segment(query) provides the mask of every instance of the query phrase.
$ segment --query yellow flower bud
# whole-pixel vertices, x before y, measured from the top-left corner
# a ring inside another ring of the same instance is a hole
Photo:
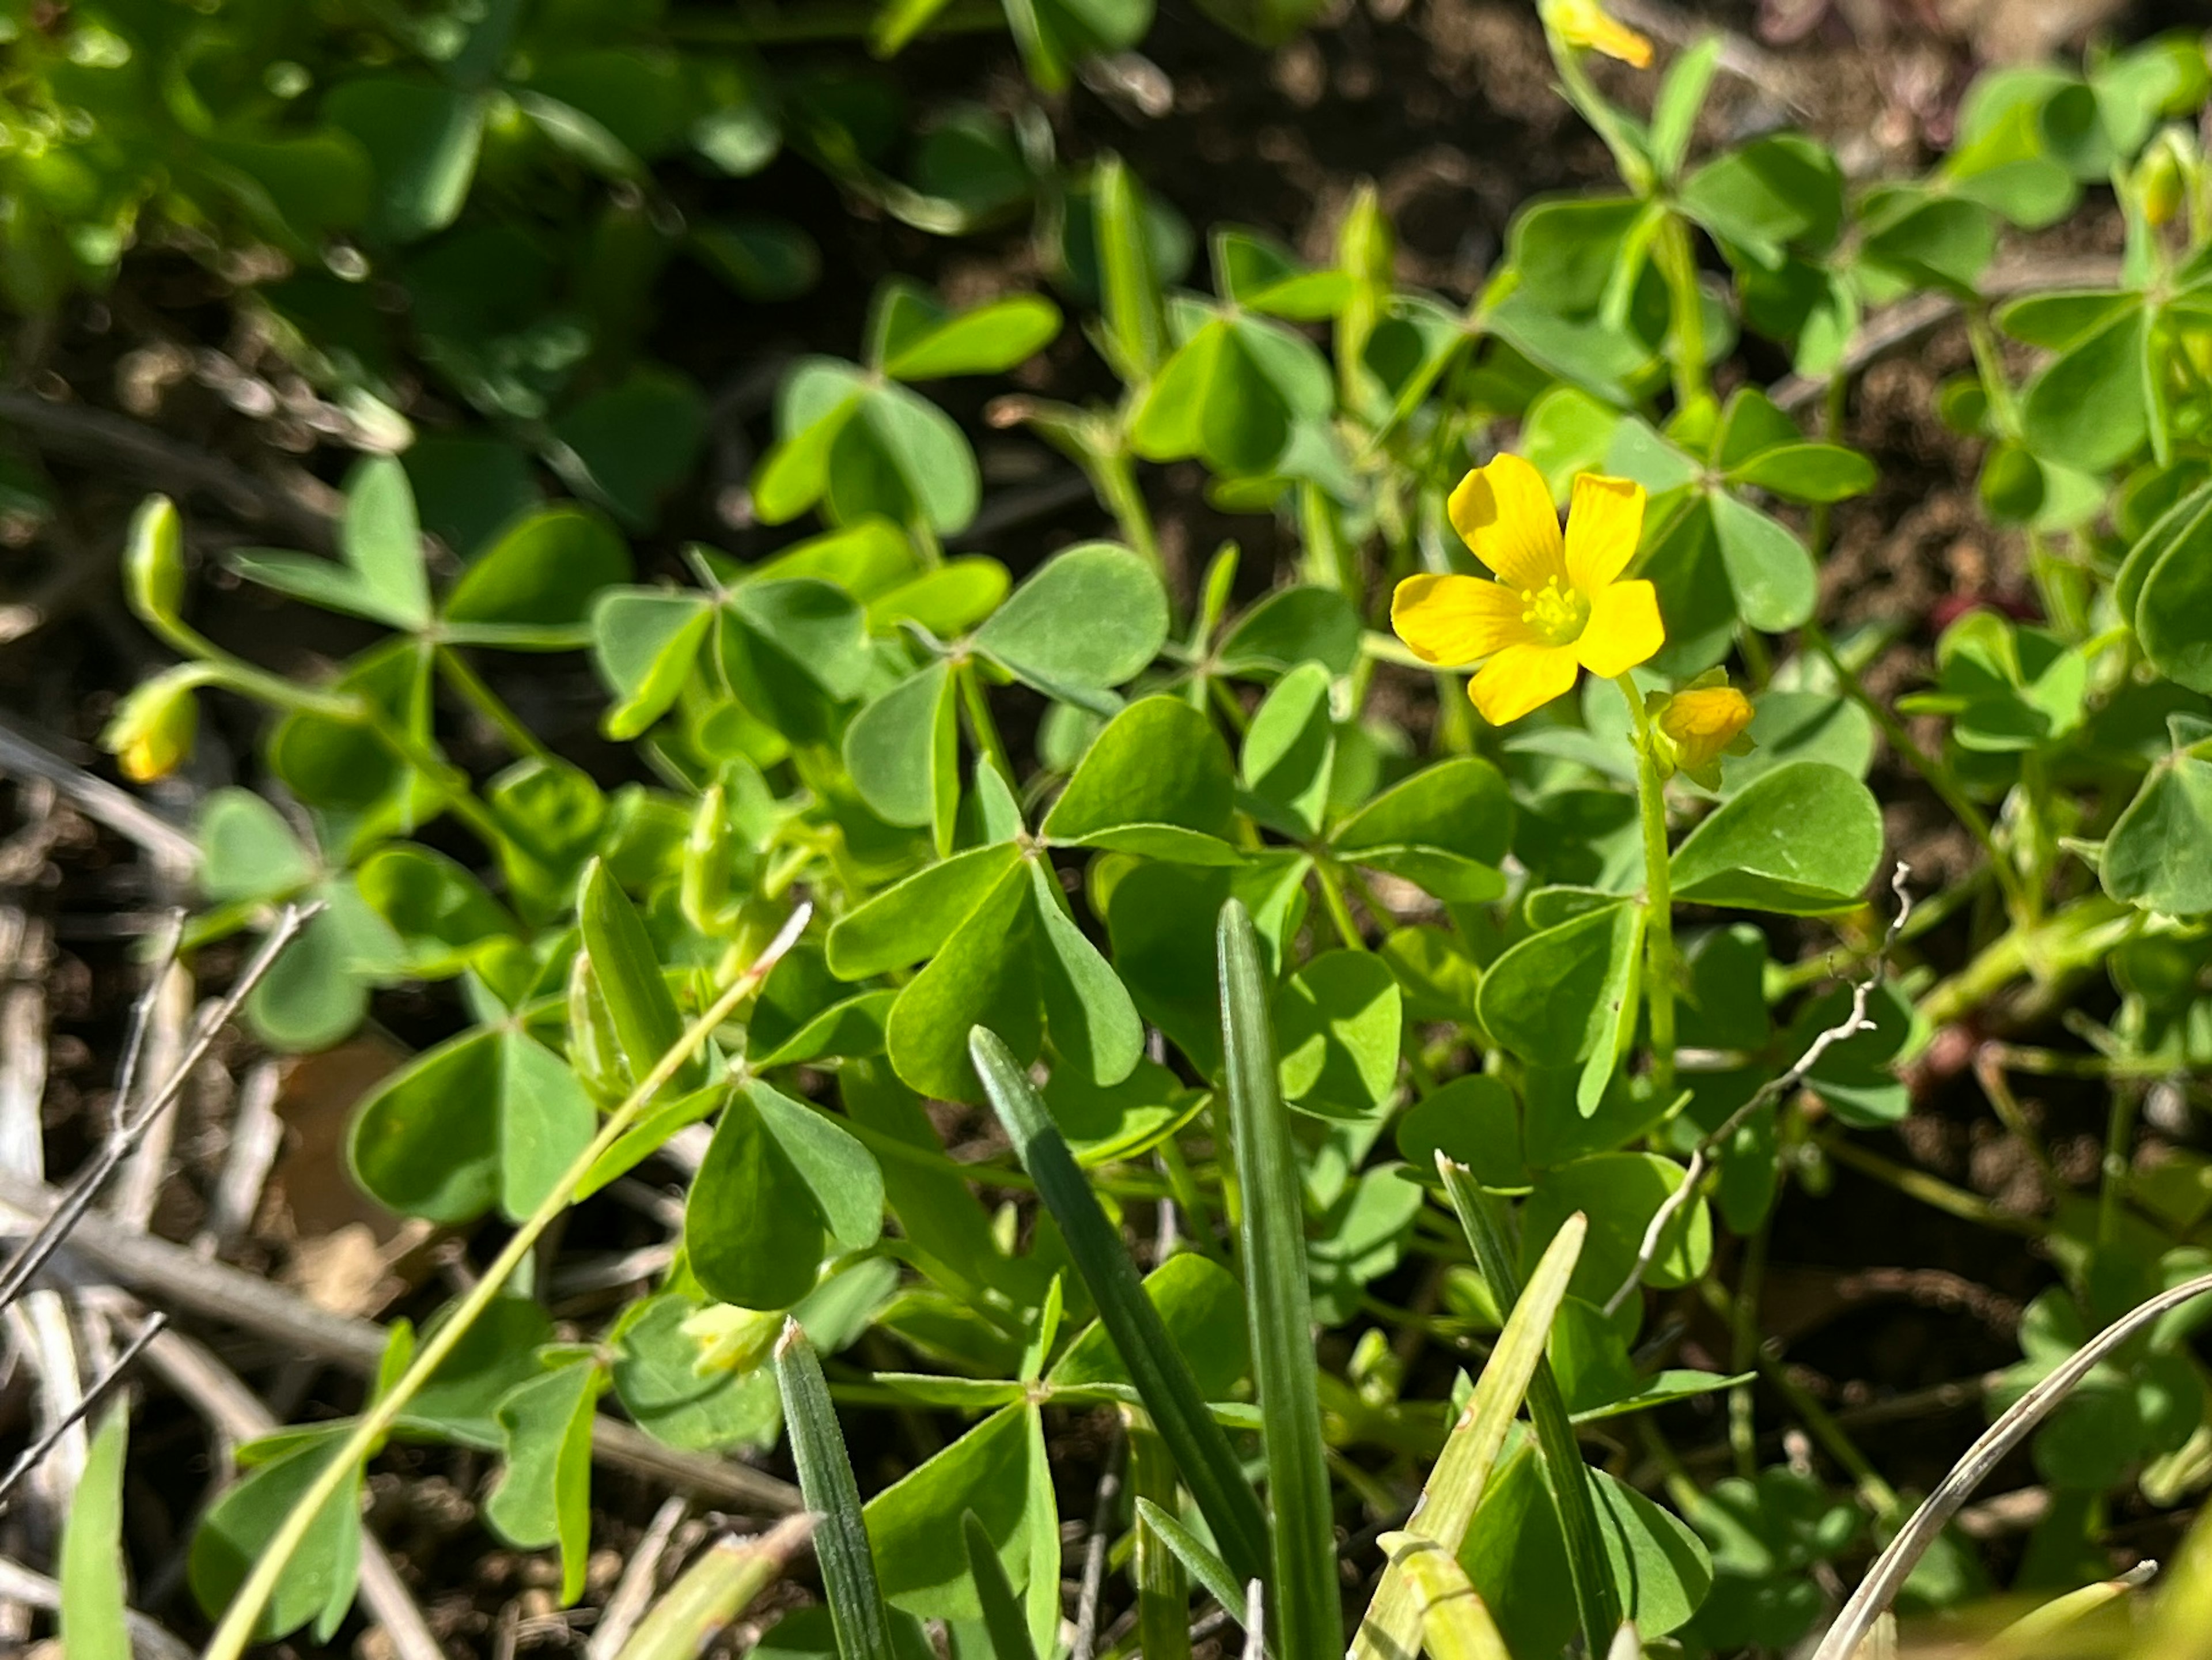
[[[699,1345],[700,1353],[693,1366],[694,1374],[703,1377],[716,1372],[740,1373],[754,1370],[768,1358],[785,1322],[781,1312],[757,1310],[726,1304],[714,1304],[698,1310],[682,1323],[679,1330]]]
[[[1654,50],[1649,40],[1611,17],[1597,0],[1542,0],[1543,20],[1561,42],[1571,47],[1594,50],[1642,70],[1650,65]]]
[[[197,702],[192,690],[205,677],[197,666],[185,666],[163,672],[135,689],[118,708],[100,738],[103,746],[117,756],[121,771],[135,782],[149,782],[167,775],[191,755],[197,728]]]
[[[185,581],[180,521],[174,505],[165,496],[149,496],[134,517],[126,542],[124,561],[126,590],[134,611],[156,628],[173,623],[179,616]]]
[[[1658,713],[1656,727],[1674,749],[1676,769],[1709,787],[1717,787],[1718,763],[1723,755],[1747,753],[1752,745],[1742,734],[1755,714],[1751,702],[1741,692],[1724,684],[1688,688],[1672,696]]]
[[[2144,155],[2136,171],[2136,183],[2144,218],[2154,228],[2172,222],[2180,211],[2187,191],[2191,148],[2185,135],[2171,129],[2158,137]]]

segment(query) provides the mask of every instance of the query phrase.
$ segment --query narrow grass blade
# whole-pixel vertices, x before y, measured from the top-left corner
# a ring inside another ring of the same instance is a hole
[[[1245,1592],[1223,1560],[1176,1518],[1149,1499],[1139,1499],[1136,1506],[1139,1526],[1164,1543],[1178,1561],[1240,1626],[1245,1618]]]
[[[1220,912],[1217,937],[1231,1141],[1242,1198],[1240,1242],[1255,1379],[1262,1420],[1271,1518],[1273,1646],[1280,1660],[1335,1660],[1343,1642],[1333,1507],[1321,1425],[1300,1175],[1286,1110],[1280,1099],[1267,981],[1253,925],[1244,906],[1231,899]]]
[[[127,1442],[127,1402],[112,1406],[94,1438],[64,1524],[59,1570],[60,1633],[70,1660],[130,1660],[131,1649],[125,1613],[126,1600],[122,1548],[123,1486]]]
[[[1572,1586],[1588,1651],[1594,1654],[1620,1624],[1623,1614],[1604,1547],[1590,1482],[1564,1398],[1548,1360],[1540,1354],[1528,1389],[1528,1404],[1566,1549]],[[1437,1165],[1448,1195],[1502,1318],[1513,1311],[1522,1293],[1517,1274],[1492,1204],[1467,1169],[1439,1153]]]
[[[973,1510],[963,1511],[962,1527],[969,1567],[981,1608],[984,1623],[995,1660],[1036,1660],[1023,1606],[1015,1593],[985,1527]]]
[[[1266,1522],[1225,1433],[1207,1412],[1201,1393],[1140,1282],[1133,1263],[1019,1063],[995,1035],[978,1026],[970,1036],[970,1053],[988,1097],[1054,1218],[1136,1390],[1221,1547],[1222,1555],[1238,1582],[1260,1575],[1265,1560]]]
[[[2203,1510],[2181,1543],[2160,1584],[2143,1638],[2135,1651],[2133,1660],[2203,1660],[2203,1635],[2212,1629],[2212,1510]]]
[[[1915,1511],[1868,1571],[1819,1645],[1814,1660],[1854,1660],[1879,1616],[1884,1613],[1919,1559],[1982,1481],[2112,1353],[2164,1314],[2212,1292],[2212,1274],[2197,1276],[2152,1297],[2100,1331],[2008,1408],[1973,1444]]]
[[[1379,1542],[1412,1587],[1419,1608],[1423,1642],[1432,1660],[1514,1660],[1494,1620],[1455,1557],[1431,1539],[1401,1532],[1382,1535]]]
[[[1455,1559],[1503,1443],[1539,1362],[1586,1233],[1587,1220],[1578,1213],[1570,1217],[1550,1243],[1505,1325],[1466,1407],[1442,1450],[1404,1531],[1432,1541]],[[1421,1637],[1421,1606],[1417,1590],[1395,1561],[1385,1571],[1352,1645],[1352,1660],[1416,1660]]]
[[[2120,1577],[2089,1584],[2051,1599],[1998,1631],[1977,1654],[1976,1660],[2031,1660],[2054,1652],[2053,1639],[2070,1627],[2112,1605],[2149,1579],[2157,1565],[2145,1561]],[[2058,1645],[2076,1653],[2097,1651],[2083,1644],[2078,1633],[2073,1644]],[[2196,1629],[2200,1636],[2212,1628],[2200,1624]]]
[[[1144,1521],[1140,1508],[1133,1541],[1131,1575],[1137,1598],[1139,1651],[1149,1660],[1190,1660],[1191,1647],[1188,1632],[1189,1586],[1181,1562],[1159,1534]],[[1140,1506],[1175,1503],[1176,1477],[1172,1461],[1157,1432],[1140,1413],[1130,1412],[1128,1429],[1130,1489]]]
[[[723,1538],[714,1544],[662,1595],[619,1652],[618,1660],[694,1660],[781,1574],[787,1564],[811,1536],[817,1519],[810,1513],[787,1518],[766,1534],[753,1539]]]
[[[819,1517],[814,1543],[841,1660],[896,1660],[887,1610],[881,1596],[854,1474],[818,1359],[797,1322],[787,1319],[774,1357],[791,1448],[805,1503]]]

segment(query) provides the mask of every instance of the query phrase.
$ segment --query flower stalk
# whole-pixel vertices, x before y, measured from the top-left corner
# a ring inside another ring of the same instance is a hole
[[[1675,1061],[1675,962],[1673,939],[1669,851],[1664,794],[1667,769],[1661,765],[1652,720],[1632,678],[1624,672],[1616,682],[1628,704],[1633,723],[1645,873],[1646,992],[1652,1049],[1652,1085],[1658,1097],[1668,1097],[1674,1089]]]

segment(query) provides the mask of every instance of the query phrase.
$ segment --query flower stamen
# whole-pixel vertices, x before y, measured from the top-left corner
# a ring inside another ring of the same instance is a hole
[[[1522,589],[1520,595],[1523,604],[1522,620],[1548,646],[1571,645],[1580,637],[1589,620],[1591,607],[1588,598],[1555,576],[1547,580],[1542,589]]]

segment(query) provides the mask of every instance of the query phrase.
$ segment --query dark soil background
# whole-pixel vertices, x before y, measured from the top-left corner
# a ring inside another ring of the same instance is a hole
[[[1498,253],[1510,216],[1532,196],[1609,183],[1607,154],[1559,98],[1527,0],[1340,0],[1322,28],[1272,54],[1231,38],[1182,0],[1165,0],[1139,64],[1049,107],[1063,158],[1116,149],[1194,226],[1255,224],[1321,258],[1351,191],[1372,178],[1398,228],[1401,279],[1463,301]],[[289,372],[241,323],[229,284],[181,252],[136,257],[115,294],[76,302],[17,393],[129,417],[174,452],[152,466],[35,438],[64,490],[60,516],[41,534],[0,522],[0,717],[75,765],[112,776],[92,744],[114,700],[164,655],[122,608],[114,568],[127,516],[151,486],[188,494],[194,545],[296,544],[349,459],[286,412],[240,413],[240,376],[283,388]],[[1840,1167],[1824,1198],[1793,1193],[1775,1230],[1761,1322],[1801,1386],[1839,1414],[1895,1486],[1931,1486],[1980,1426],[1978,1395],[1961,1389],[1899,1414],[1894,1402],[2013,1361],[2020,1309],[2054,1276],[2030,1243],[1956,1221]],[[1623,2],[1616,9],[1668,43],[1706,21],[1732,33],[1705,125],[1715,140],[1796,122],[1826,138],[1859,179],[1924,167],[1978,64],[2063,46],[2093,26],[2124,38],[2204,19],[2199,5],[2014,0],[1778,0],[1681,9]],[[847,201],[787,155],[745,197],[804,223],[824,252],[822,285],[789,304],[744,307],[696,271],[667,280],[653,347],[710,389],[718,415],[707,466],[640,557],[667,566],[690,538],[756,557],[793,536],[750,524],[742,485],[763,446],[775,364],[800,350],[854,351],[871,289],[892,272],[936,281],[957,300],[1042,281],[1025,228],[957,242],[932,239]],[[1935,387],[1970,360],[1955,327],[1875,366],[1855,385],[1842,435],[1880,463],[1881,488],[1837,513],[1823,594],[1831,627],[1880,620],[1899,636],[1874,678],[1886,696],[1916,684],[1940,624],[1966,602],[2028,603],[2021,550],[1982,519],[1972,491],[1979,451],[1936,421]],[[8,995],[33,986],[44,999],[48,1169],[70,1170],[105,1115],[141,971],[134,952],[178,892],[141,849],[14,774],[0,781],[0,909],[21,920]],[[663,1493],[640,1480],[597,1472],[592,1586],[580,1609],[558,1610],[550,1559],[499,1548],[475,1517],[489,1473],[483,1459],[426,1450],[387,1457],[372,1482],[376,1526],[437,1633],[457,1655],[575,1649]],[[384,996],[373,1029],[336,1062],[307,1062],[283,1086],[302,1145],[289,1218],[241,1243],[235,1260],[281,1271],[349,1201],[307,1165],[380,1058],[441,1035],[455,1020],[441,994]],[[963,381],[934,390],[978,438],[989,528],[959,541],[1021,569],[1107,524],[1065,463],[1023,435],[989,428],[984,402],[1005,386]],[[214,1466],[197,1416],[155,1389],[137,1420],[129,1531],[146,1608],[189,1639],[204,1633],[177,1567]],[[1963,1065],[1970,1041],[1938,1047],[1917,1078],[1914,1117],[1866,1146],[2031,1216],[2045,1207],[2034,1171],[1999,1134]],[[287,673],[312,673],[370,638],[336,619],[210,578],[193,602],[209,633]],[[1224,536],[1243,544],[1243,589],[1258,593],[1295,551],[1282,526],[1209,509],[1194,469],[1170,466],[1146,476],[1172,571],[1188,578]],[[580,656],[495,663],[500,689],[553,746],[615,781],[635,763],[595,736],[600,691]],[[896,67],[915,106],[975,99],[1006,111],[1030,94],[1003,36],[919,44]],[[187,1100],[155,1231],[189,1239],[222,1162],[231,1098],[214,1085]],[[187,1321],[294,1420],[352,1410],[359,1390],[346,1376]],[[207,788],[255,780],[253,714],[210,699],[191,773],[143,793],[155,810],[182,824]],[[1886,761],[1875,783],[1923,892],[1964,874],[1973,848],[1910,778]],[[499,1241],[494,1230],[392,1259],[377,1317],[428,1315]],[[2102,1106],[2059,1081],[2027,1103],[2068,1175],[2094,1176]],[[1062,1415],[1056,1452],[1064,1516],[1088,1517],[1107,1438],[1102,1424]],[[1078,402],[1110,386],[1076,329],[1019,376],[1024,390]],[[574,1219],[563,1249],[593,1256],[659,1242],[661,1225],[640,1207],[599,1203]],[[1721,1474],[1725,1412],[1718,1401],[1673,1413],[1667,1431],[1701,1474]],[[2117,252],[2118,216],[2096,192],[2078,219],[2021,258]],[[1648,1324],[1678,1323],[1680,1362],[1727,1370],[1727,1335],[1686,1301]],[[864,1488],[913,1453],[885,1414],[856,1420]],[[21,1436],[29,1407],[21,1380],[0,1380],[0,1445]],[[356,1615],[331,1650],[381,1660],[389,1640]],[[634,1286],[559,1310],[594,1328]],[[460,728],[455,758],[489,769],[501,752]],[[1760,1399],[1767,1458],[1782,1454],[1780,1402]],[[1984,1534],[2013,1538],[2031,1513],[1983,1513]],[[253,487],[186,488],[211,467],[236,469]],[[1132,81],[1172,90],[1165,113],[1142,113]],[[240,1043],[217,1055],[233,1079],[255,1059]],[[1614,71],[1607,85],[1634,100],[1650,79]],[[716,1525],[703,1511],[684,1523],[679,1545]],[[2022,1466],[1991,1483],[1998,1493],[2033,1480]],[[204,955],[198,974],[220,985],[224,960]],[[1779,380],[1787,364],[1753,361],[1755,377]],[[2160,1554],[2167,1517],[2137,1541]]]

